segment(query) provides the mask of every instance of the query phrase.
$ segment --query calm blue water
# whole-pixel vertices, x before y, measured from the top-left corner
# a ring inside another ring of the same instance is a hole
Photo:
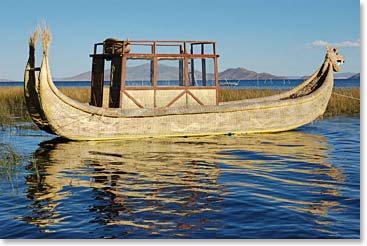
[[[320,119],[294,131],[276,134],[265,134],[195,138],[149,139],[136,141],[104,142],[66,142],[40,131],[17,126],[3,128],[0,132],[0,142],[9,144],[26,157],[14,172],[0,176],[0,238],[360,238],[360,117]]]
[[[254,80],[239,80],[241,81],[233,80],[229,80],[226,82],[238,82],[238,86],[220,86],[223,88],[262,88],[283,89],[287,89],[292,88],[298,85],[305,80],[258,80],[260,81]],[[334,79],[335,87],[360,87],[360,80],[338,79]],[[69,82],[55,81],[56,86],[63,87],[90,87],[90,81],[75,81]],[[23,82],[1,82],[0,87],[5,86],[23,86]],[[132,81],[128,83],[132,86],[149,85],[148,81]],[[159,81],[159,85],[178,85],[178,81]],[[208,85],[212,85],[212,81],[208,81]],[[109,80],[104,84],[109,86]],[[225,82],[224,80],[219,82]]]

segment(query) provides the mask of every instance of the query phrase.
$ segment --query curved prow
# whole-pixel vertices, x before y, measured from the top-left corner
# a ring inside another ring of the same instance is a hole
[[[333,72],[340,72],[340,64],[345,62],[344,56],[340,55],[337,48],[331,48],[330,46],[326,46],[327,51],[326,54],[325,59],[321,66],[306,80],[302,83],[292,89],[270,96],[258,98],[245,99],[236,101],[222,102],[221,105],[227,105],[235,103],[239,104],[248,103],[246,104],[255,103],[259,103],[272,102],[282,100],[294,99],[306,96],[311,94],[319,88],[326,82],[333,81]],[[329,75],[330,79],[326,80]]]
[[[54,134],[50,127],[46,118],[43,112],[40,101],[39,92],[39,83],[36,71],[37,72],[40,69],[35,67],[35,50],[39,32],[39,28],[35,28],[37,29],[31,34],[29,41],[29,56],[28,61],[26,65],[24,77],[24,95],[29,114],[34,123],[41,129],[49,133]]]

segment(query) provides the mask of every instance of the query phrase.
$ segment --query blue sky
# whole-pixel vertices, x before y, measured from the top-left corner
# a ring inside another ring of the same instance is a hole
[[[93,43],[102,41],[107,37],[138,39],[184,39],[213,40],[217,41],[217,51],[220,55],[219,64],[219,71],[232,67],[242,67],[259,72],[268,72],[278,75],[309,75],[322,63],[325,52],[325,43],[330,43],[340,47],[340,53],[346,56],[346,63],[342,68],[342,72],[360,72],[360,0],[209,0],[205,1],[195,0],[176,1],[172,0],[138,1],[109,0],[105,1],[80,0],[46,1],[41,0],[25,1],[1,0],[0,5],[1,12],[0,19],[1,40],[0,51],[0,78],[22,80],[24,67],[27,59],[28,51],[27,43],[30,33],[37,24],[45,20],[51,29],[53,37],[50,53],[50,60],[53,76],[58,77],[71,76],[91,69],[91,60],[89,56],[93,49]],[[41,58],[39,51],[38,62]]]

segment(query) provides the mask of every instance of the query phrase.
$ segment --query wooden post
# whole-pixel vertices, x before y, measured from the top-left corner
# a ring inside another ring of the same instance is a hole
[[[184,62],[181,58],[179,61],[179,86],[184,86],[184,78],[183,74],[184,76],[183,72],[184,66],[183,62]]]
[[[216,44],[214,41],[213,46],[213,54],[215,55],[214,60],[214,77],[216,89],[216,105],[219,105],[219,89],[218,72],[218,62],[217,60],[219,56],[216,55]]]
[[[111,83],[110,90],[109,107],[112,108],[119,108],[120,104],[120,100],[121,80],[122,58],[121,56],[120,56],[113,56],[111,61],[111,65],[110,82]]]
[[[204,57],[202,60],[202,85],[205,86],[206,86],[206,61]],[[204,54],[204,44],[201,44],[201,54]]]
[[[158,74],[158,60],[156,56],[154,56],[152,61],[151,62],[151,82],[153,86],[153,94],[154,92],[153,99],[153,105],[154,109],[156,106],[156,102],[157,100],[156,95],[157,97]],[[155,54],[156,52],[156,43],[154,42],[151,50],[152,54]]]
[[[194,63],[194,59],[191,59],[191,85],[194,86],[195,86],[196,82],[195,81],[195,70]],[[194,50],[193,48],[193,44],[191,44],[191,53],[192,55]]]
[[[121,80],[121,86],[120,97],[120,101],[119,105],[122,109],[123,107],[123,99],[124,91],[126,91],[126,69],[127,59],[126,55],[122,55],[121,62],[121,75],[120,73]]]
[[[185,87],[185,92],[186,96],[185,94],[186,100],[186,107],[188,107],[188,86],[189,82],[188,65],[188,58],[189,57],[185,56],[184,61],[184,71]]]
[[[179,59],[179,86],[184,86],[184,75],[183,71],[184,67],[184,61],[183,59]],[[181,45],[180,46],[180,54],[183,54],[184,52],[184,51]]]
[[[219,105],[219,89],[218,74],[218,66],[217,57],[214,57],[214,77],[216,89],[216,105]]]
[[[91,105],[99,107],[102,107],[103,101],[103,96],[104,76],[104,58],[102,57],[93,57],[92,66],[91,90],[90,106]]]

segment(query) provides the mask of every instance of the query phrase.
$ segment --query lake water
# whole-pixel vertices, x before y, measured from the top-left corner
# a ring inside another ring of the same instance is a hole
[[[26,124],[22,126],[4,127],[0,132],[0,142],[8,144],[27,158],[12,173],[0,176],[0,238],[360,238],[360,117],[354,117],[320,119],[294,131],[275,134],[264,134],[194,138],[153,139],[106,142],[68,142],[31,128]]]
[[[305,80],[295,79],[290,80],[236,80],[220,81],[220,83],[231,82],[239,83],[237,86],[220,86],[223,88],[238,88],[236,89],[245,88],[258,88],[283,89],[287,89],[292,88],[302,83]],[[61,87],[90,87],[91,85],[90,81],[71,81],[67,82],[63,81],[55,81],[56,86]],[[342,79],[335,79],[334,82],[336,88],[351,87],[360,87],[360,80]],[[23,86],[24,82],[1,82],[0,87],[5,86]],[[130,85],[135,86],[145,85],[148,86],[150,82],[148,81],[129,81]],[[157,83],[164,85],[178,85],[178,81],[160,81]],[[105,85],[109,85],[109,81],[105,81]]]

